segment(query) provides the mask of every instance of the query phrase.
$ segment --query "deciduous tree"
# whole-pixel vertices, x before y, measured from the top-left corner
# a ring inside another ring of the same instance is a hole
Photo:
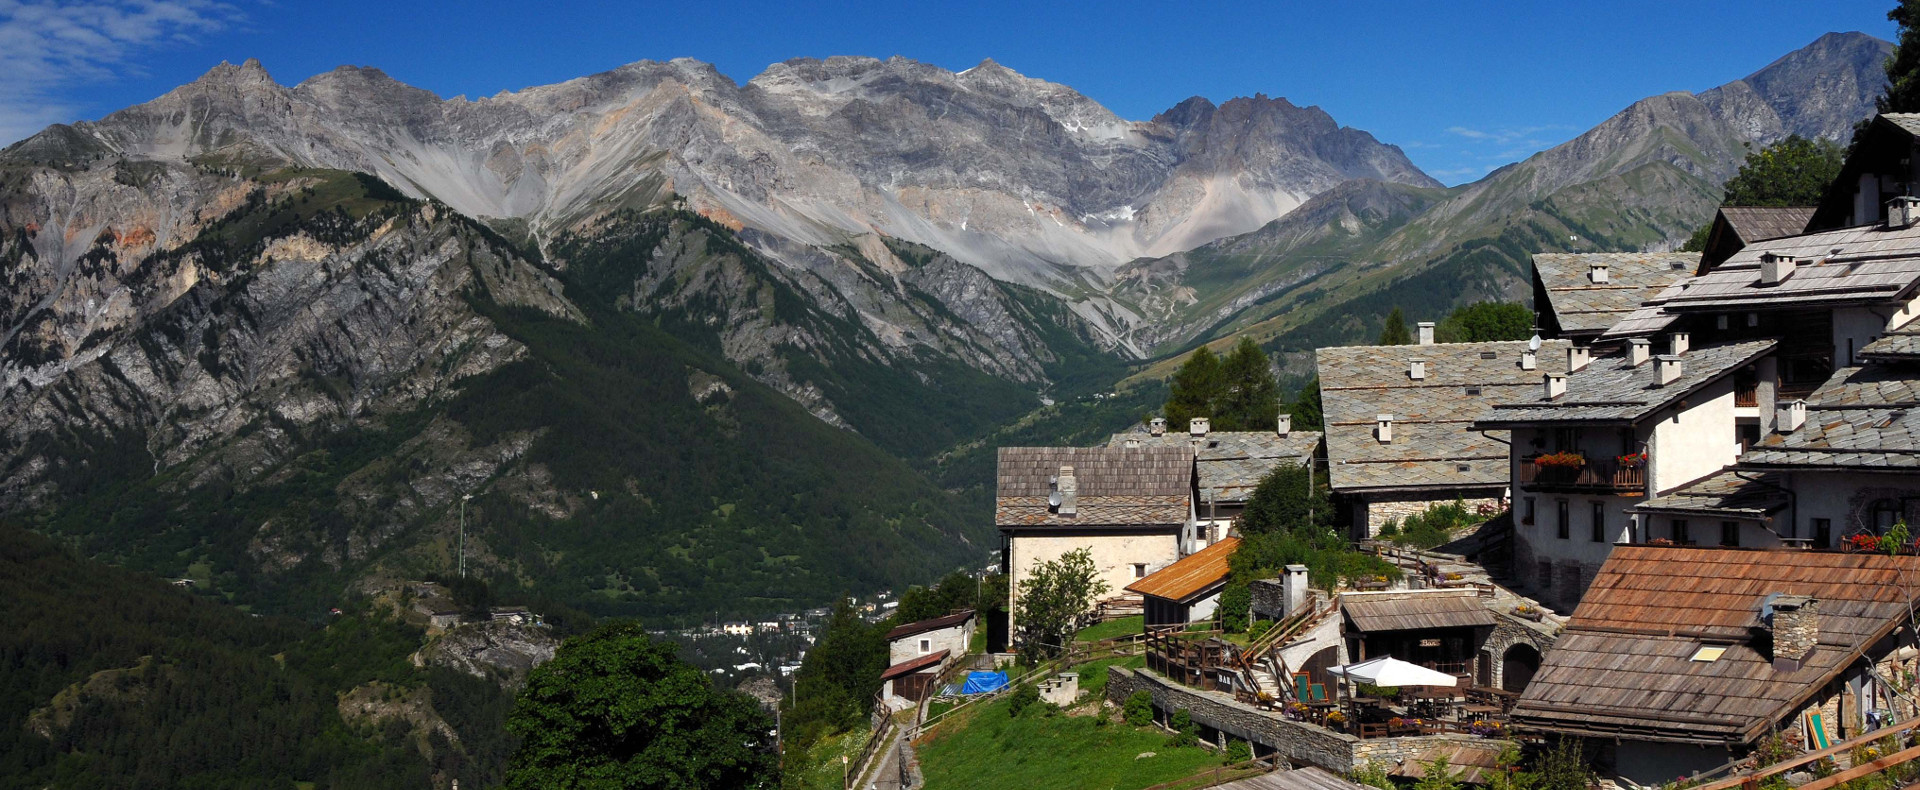
[[[1020,581],[1017,620],[1021,637],[1020,652],[1025,661],[1033,663],[1058,655],[1086,618],[1097,598],[1109,590],[1109,585],[1100,578],[1089,549],[1080,548],[1055,559],[1036,564],[1028,577]]]

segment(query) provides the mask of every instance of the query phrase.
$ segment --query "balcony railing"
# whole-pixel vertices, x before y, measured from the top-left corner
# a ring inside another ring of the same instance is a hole
[[[1624,464],[1613,458],[1588,459],[1579,467],[1540,465],[1535,458],[1522,458],[1520,464],[1520,484],[1528,489],[1546,491],[1558,490],[1603,491],[1622,493],[1635,493],[1644,491],[1646,484],[1645,462]]]
[[[1757,382],[1736,381],[1734,389],[1735,407],[1757,407],[1759,403]]]

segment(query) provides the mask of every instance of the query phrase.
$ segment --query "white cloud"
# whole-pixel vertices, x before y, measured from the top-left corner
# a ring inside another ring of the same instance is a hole
[[[138,71],[132,60],[143,51],[160,44],[192,43],[194,35],[218,31],[240,20],[240,13],[232,6],[212,0],[0,0],[0,145],[21,139],[52,123],[73,120],[78,108],[61,99],[62,89],[81,83],[105,81]]]

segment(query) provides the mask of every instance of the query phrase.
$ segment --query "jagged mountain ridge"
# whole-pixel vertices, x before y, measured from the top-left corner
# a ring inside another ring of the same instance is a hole
[[[258,61],[222,66],[158,99],[90,122],[52,129],[18,146],[25,151],[81,146],[140,157],[181,159],[209,154],[373,173],[417,197],[431,196],[470,216],[526,219],[536,237],[549,237],[614,206],[646,203],[669,191],[685,195],[695,209],[727,224],[811,247],[830,247],[870,231],[929,245],[1002,279],[1071,293],[1107,281],[1113,267],[1141,255],[1165,254],[1262,225],[1330,186],[1357,176],[1434,187],[1397,149],[1335,122],[1321,110],[1259,95],[1218,105],[1196,97],[1147,122],[1127,121],[1067,87],[1025,77],[990,61],[958,73],[909,60],[838,57],[780,62],[740,86],[698,61],[640,62],[605,73],[472,101],[444,100],[367,68],[341,67],[288,88],[275,83]],[[1132,317],[1100,310],[1097,302],[1081,311],[1096,322],[1122,325]],[[786,244],[755,245],[784,261]]]
[[[1139,261],[1123,268],[1115,300],[1151,312],[1154,335],[1142,337],[1141,344],[1166,350],[1211,335],[1248,329],[1284,351],[1353,341],[1377,330],[1378,319],[1396,305],[1407,307],[1420,319],[1437,319],[1454,305],[1479,299],[1528,299],[1526,264],[1533,252],[1671,249],[1708,218],[1720,200],[1720,184],[1733,175],[1748,152],[1795,134],[1845,140],[1856,121],[1869,116],[1886,80],[1880,66],[1892,45],[1861,33],[1830,33],[1743,78],[1697,94],[1671,92],[1640,100],[1575,138],[1462,186],[1363,243],[1340,250],[1332,276],[1304,284],[1284,279],[1305,262],[1287,256],[1289,217],[1255,232],[1219,240],[1181,254]],[[1250,256],[1266,261],[1267,267],[1238,278],[1221,278],[1213,270]],[[1181,270],[1171,283],[1138,272]]]

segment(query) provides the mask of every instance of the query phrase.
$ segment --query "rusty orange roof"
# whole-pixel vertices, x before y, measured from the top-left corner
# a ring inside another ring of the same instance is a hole
[[[1240,544],[1240,538],[1229,537],[1176,562],[1127,586],[1125,590],[1180,603],[1187,603],[1225,581],[1230,573],[1229,560]]]

